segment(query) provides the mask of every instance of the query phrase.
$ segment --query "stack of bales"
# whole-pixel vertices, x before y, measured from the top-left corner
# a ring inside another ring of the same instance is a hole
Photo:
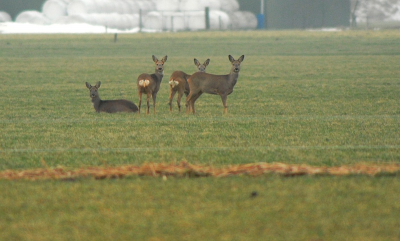
[[[32,11],[27,11],[23,12],[17,16],[16,22],[43,24],[48,24],[55,23],[59,24],[78,23],[87,23],[93,25],[98,25],[121,30],[133,29],[141,27],[151,30],[165,30],[170,31],[193,30],[202,30],[206,28],[205,19],[205,10],[207,6],[209,10],[210,29],[254,29],[258,23],[253,13],[239,11],[239,5],[237,0],[164,0],[160,1],[152,0],[48,0],[43,3],[42,12]],[[141,21],[143,25],[140,26]]]
[[[147,14],[143,22],[145,28],[151,29],[175,31],[186,30],[202,30],[206,28],[205,13],[206,6],[209,10],[210,29],[215,30],[238,29],[254,29],[257,25],[257,19],[253,13],[247,12],[239,11],[239,5],[237,0],[163,0],[155,3],[156,7],[155,11],[152,11]]]
[[[147,12],[154,8],[154,4],[153,1],[137,0],[74,0],[67,4],[65,10],[65,15],[58,17],[55,21],[55,23],[63,24],[74,23],[87,23],[93,25],[98,25],[121,30],[139,28],[139,11]],[[45,4],[50,1],[61,1],[59,0],[47,0]],[[45,12],[44,7],[42,12]],[[50,9],[49,12],[53,12]]]

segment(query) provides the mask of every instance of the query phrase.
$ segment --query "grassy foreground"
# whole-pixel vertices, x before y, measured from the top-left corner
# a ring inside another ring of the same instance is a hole
[[[113,42],[113,35],[0,35],[0,102],[0,171],[52,167],[114,166],[150,162],[177,162],[186,160],[190,162],[217,166],[258,162],[279,162],[320,166],[352,165],[358,163],[400,163],[400,157],[400,80],[399,31],[366,32],[362,31],[324,32],[279,31],[275,32],[208,32],[119,35],[117,43]],[[245,177],[185,179],[181,178],[158,179],[134,177],[121,180],[103,180],[80,179],[69,182],[55,181],[0,181],[0,240],[101,240],[120,239],[153,240],[399,240],[399,176],[301,177],[287,178],[271,175],[256,178]],[[202,95],[196,103],[196,116],[178,113],[176,104],[171,114],[167,105],[169,90],[167,80],[174,69],[194,73],[193,57],[200,60],[211,59],[207,72],[225,75],[230,70],[228,54],[238,57],[245,54],[238,83],[228,99],[228,114],[224,115],[221,101],[218,96]],[[101,81],[100,96],[104,99],[126,98],[137,103],[136,78],[141,72],[153,72],[152,53],[158,57],[168,55],[163,82],[158,96],[157,115],[117,114],[94,113],[85,84]],[[254,190],[259,195],[250,197]]]
[[[282,178],[275,176],[257,178],[243,177],[226,178],[174,179],[163,180],[152,178],[136,178],[104,181],[84,180],[73,182],[59,182],[49,181],[27,182],[23,181],[11,182],[0,181],[3,191],[1,196],[0,239],[5,240],[396,240],[400,237],[398,212],[400,208],[398,191],[400,187],[399,178],[385,177],[374,178],[364,177],[318,177]],[[250,196],[255,190],[259,194],[255,197]]]

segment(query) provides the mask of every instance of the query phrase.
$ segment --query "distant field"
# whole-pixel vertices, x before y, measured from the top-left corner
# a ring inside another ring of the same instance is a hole
[[[38,168],[135,165],[151,162],[182,162],[219,166],[260,162],[298,164],[328,167],[359,164],[400,164],[400,64],[399,31],[353,31],[331,32],[281,31],[244,31],[240,32],[212,32],[145,34],[120,34],[115,44],[113,35],[0,35],[0,127],[0,171]],[[136,177],[119,180],[76,179],[70,182],[52,181],[29,182],[0,180],[0,188],[5,193],[0,200],[0,239],[15,240],[108,240],[117,238],[147,240],[261,240],[399,240],[399,175],[378,177],[353,176],[349,177],[299,177],[286,179],[273,174],[257,178],[243,177],[194,179],[174,178],[166,180]],[[230,71],[229,54],[236,58],[245,55],[238,82],[228,100],[228,114],[224,115],[220,97],[203,94],[196,103],[196,115],[179,113],[175,101],[172,114],[168,107],[169,76],[175,69],[193,73],[196,69],[192,59],[212,59],[206,71],[217,74],[226,74]],[[142,72],[154,72],[151,54],[161,57],[167,55],[165,74],[157,100],[157,115],[95,113],[85,83],[103,82],[99,91],[102,99],[128,99],[138,103],[135,79]],[[254,190],[260,194],[254,198],[249,197]]]
[[[138,164],[151,161],[164,162],[185,160],[209,164],[223,164],[253,162],[286,162],[328,166],[364,162],[397,162],[400,158],[399,119],[399,49],[397,44],[398,32],[336,32],[332,33],[314,32],[203,32],[197,33],[181,33],[120,35],[116,44],[111,35],[5,35],[0,38],[2,48],[0,63],[2,67],[1,106],[0,121],[3,125],[0,170],[40,167],[43,159],[50,166],[64,166]],[[245,54],[239,79],[233,94],[228,97],[229,115],[222,115],[223,109],[219,96],[202,95],[196,104],[198,112],[195,116],[178,113],[174,100],[174,112],[170,114],[167,106],[169,91],[167,78],[174,70],[195,71],[194,56],[201,61],[210,58],[209,72],[224,74],[230,70],[228,54],[238,57]],[[94,112],[85,83],[101,81],[100,96],[104,99],[124,98],[138,102],[135,80],[140,73],[154,71],[151,54],[169,56],[165,66],[165,77],[158,95],[158,115],[98,114]]]

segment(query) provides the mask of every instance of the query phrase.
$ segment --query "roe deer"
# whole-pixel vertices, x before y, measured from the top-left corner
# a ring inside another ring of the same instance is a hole
[[[99,96],[98,90],[101,84],[100,80],[95,86],[90,85],[87,81],[86,83],[86,87],[90,90],[90,95],[93,106],[97,113],[98,112],[105,112],[109,113],[122,112],[134,112],[138,111],[138,107],[132,102],[127,100],[122,99],[118,100],[101,100]]]
[[[151,97],[153,98],[153,102],[154,114],[156,114],[156,100],[157,92],[159,91],[161,82],[163,77],[164,69],[164,64],[167,60],[167,56],[165,56],[160,60],[158,60],[153,54],[152,56],[153,60],[155,63],[155,72],[154,74],[150,74],[144,73],[138,76],[137,80],[137,84],[139,97],[139,114],[140,112],[142,97],[143,93],[147,94],[147,109],[146,113],[149,114],[150,103],[149,102]]]
[[[186,99],[186,112],[189,113],[191,109],[194,115],[195,112],[194,103],[199,98],[202,93],[206,93],[211,94],[220,95],[223,103],[224,109],[224,113],[227,113],[227,96],[233,92],[233,89],[237,81],[239,75],[240,67],[241,62],[245,59],[243,54],[237,61],[229,54],[229,59],[232,65],[230,73],[226,75],[215,75],[203,72],[199,72],[195,73],[189,77],[188,81],[190,92]]]
[[[186,97],[188,95],[190,91],[189,86],[187,80],[191,76],[182,71],[174,71],[171,76],[170,79],[169,83],[170,87],[170,93],[169,100],[170,110],[172,113],[172,101],[174,96],[178,91],[177,104],[179,109],[179,113],[181,110],[181,104],[180,106],[181,99],[184,93],[185,93]],[[202,64],[195,58],[194,57],[194,62],[198,69],[198,72],[204,72],[210,61],[210,59],[208,59]]]

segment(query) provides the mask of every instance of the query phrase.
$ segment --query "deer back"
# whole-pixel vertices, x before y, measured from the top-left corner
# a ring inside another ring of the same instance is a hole
[[[217,94],[222,93],[231,88],[237,83],[233,81],[230,81],[229,75],[217,75],[201,72],[197,72],[190,76],[188,80],[190,90],[194,92],[198,92],[200,91],[206,93],[213,94]]]
[[[216,75],[203,72],[199,72],[195,73],[188,78],[189,87],[194,93],[198,92],[202,92],[212,94],[217,94],[219,95],[224,94],[228,94],[232,93],[234,87],[237,81],[239,74],[240,69],[240,65],[244,58],[243,54],[237,61],[229,54],[229,59],[232,65],[230,73],[226,75]]]
[[[169,83],[171,87],[172,90],[180,90],[184,89],[184,91],[187,95],[190,91],[188,81],[188,80],[191,75],[184,73],[186,72],[180,71],[174,71],[170,77],[170,79]],[[208,65],[211,59],[207,59],[202,65],[195,57],[194,59],[194,63],[197,67],[198,72],[205,72]]]
[[[92,100],[93,106],[96,112],[105,112],[109,113],[122,112],[134,112],[138,111],[138,107],[132,102],[127,100],[101,100],[99,95],[98,90],[101,84],[100,80],[95,86],[90,85],[87,81],[86,85],[90,92],[90,96]]]
[[[132,102],[127,100],[122,99],[120,100],[107,100],[101,101],[98,112],[105,112],[109,113],[124,112],[134,112],[138,111],[138,107],[133,103]]]
[[[191,76],[182,71],[175,71],[171,74],[169,84],[173,90],[183,90],[186,92],[190,91],[189,90],[189,87],[187,81],[187,79]]]

